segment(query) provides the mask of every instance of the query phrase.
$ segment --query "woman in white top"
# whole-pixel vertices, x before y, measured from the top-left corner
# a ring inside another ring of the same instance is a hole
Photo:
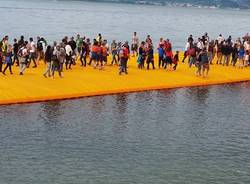
[[[135,52],[137,56],[138,54],[138,50],[139,40],[137,36],[137,34],[135,31],[134,34],[132,38],[132,42],[131,49],[133,53],[132,57],[133,56],[135,56]]]
[[[66,66],[66,70],[69,69],[71,69],[72,59],[72,55],[73,51],[70,45],[68,44],[67,43],[65,47],[66,55],[66,64],[65,62]]]

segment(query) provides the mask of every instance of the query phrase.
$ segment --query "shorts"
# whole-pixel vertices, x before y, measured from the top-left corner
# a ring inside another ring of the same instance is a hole
[[[172,64],[172,58],[167,56],[165,59],[165,63],[168,64]]]
[[[91,58],[92,60],[96,60],[97,62],[98,58],[98,54],[94,52],[91,53]]]
[[[137,51],[138,49],[138,44],[132,44],[131,49],[133,51]]]
[[[204,63],[203,65],[202,63],[202,68],[205,69],[209,70],[209,64],[208,63]]]

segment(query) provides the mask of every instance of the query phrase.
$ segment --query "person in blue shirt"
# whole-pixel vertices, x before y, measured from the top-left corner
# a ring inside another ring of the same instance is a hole
[[[164,45],[160,44],[157,50],[158,50],[158,67],[160,68],[164,66],[164,60],[163,62],[164,56],[164,51],[163,46]]]
[[[137,61],[138,63],[138,68],[140,69],[144,68],[144,65],[146,57],[145,44],[145,43],[146,42],[142,41],[140,46],[139,49],[139,53]]]
[[[9,68],[10,74],[14,74],[12,72],[11,65],[12,67],[12,55],[13,57],[11,46],[9,46],[8,50],[5,57],[5,63],[6,65],[3,71],[3,75],[5,75],[5,71]]]
[[[238,67],[242,69],[244,65],[244,58],[245,52],[243,44],[242,45],[241,43],[240,48],[238,52],[239,65],[240,66]]]

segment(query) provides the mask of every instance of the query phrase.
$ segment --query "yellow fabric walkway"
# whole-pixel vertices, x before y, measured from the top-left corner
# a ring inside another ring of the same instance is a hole
[[[76,98],[90,96],[139,91],[161,89],[195,86],[218,84],[227,83],[246,81],[250,80],[250,68],[239,69],[231,66],[225,67],[211,64],[208,78],[197,77],[195,74],[196,67],[189,69],[187,65],[180,62],[177,71],[165,71],[167,70],[157,68],[158,62],[157,57],[155,60],[156,70],[141,70],[137,69],[136,58],[131,57],[128,66],[128,75],[118,75],[118,66],[106,66],[104,70],[94,69],[91,67],[80,67],[79,61],[73,68],[71,71],[63,71],[64,78],[60,79],[57,72],[54,79],[50,78],[44,78],[42,75],[45,69],[45,65],[40,62],[39,67],[34,69],[32,68],[26,69],[23,76],[19,76],[18,67],[13,67],[14,75],[10,75],[8,69],[6,72],[6,76],[0,74],[0,105],[7,104],[22,103],[44,101],[62,99]]]

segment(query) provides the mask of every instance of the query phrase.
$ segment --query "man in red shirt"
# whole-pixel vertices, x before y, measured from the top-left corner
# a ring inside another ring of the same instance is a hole
[[[129,49],[128,42],[124,42],[126,43],[122,46],[122,50],[120,52],[120,66],[119,75],[120,75],[124,72],[125,74],[129,74],[127,72],[127,62],[129,58]]]

